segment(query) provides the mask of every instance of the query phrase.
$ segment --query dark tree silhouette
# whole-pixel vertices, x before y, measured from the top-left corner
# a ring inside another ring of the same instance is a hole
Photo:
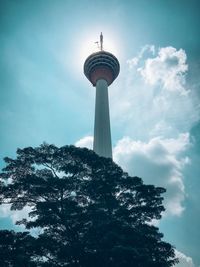
[[[30,263],[24,266],[47,266],[63,266],[96,267],[100,266],[119,267],[167,267],[172,266],[177,262],[173,247],[168,243],[162,241],[163,234],[159,232],[159,229],[151,224],[152,219],[161,219],[161,212],[165,210],[162,204],[164,189],[150,185],[144,185],[141,179],[137,177],[131,177],[126,173],[110,159],[97,156],[92,150],[77,148],[73,146],[66,146],[59,148],[53,145],[44,144],[36,148],[29,147],[24,149],[17,149],[17,159],[5,158],[6,166],[0,176],[4,181],[0,187],[1,203],[11,203],[11,210],[20,210],[27,205],[32,208],[28,218],[22,220],[17,224],[23,224],[27,230],[37,227],[41,228],[41,233],[35,238],[25,234],[23,250],[18,249],[18,256],[23,253],[25,259],[30,259]],[[18,242],[23,242],[23,234],[17,234],[10,232]],[[1,244],[1,252],[5,249],[10,253],[10,249]],[[30,258],[30,244],[32,244],[32,254]],[[11,264],[7,266],[23,266]]]
[[[34,253],[34,248],[35,238],[31,237],[28,232],[20,232],[16,233],[13,231],[3,230],[1,231],[0,232],[0,266],[3,267],[7,267],[11,266],[16,267],[22,266],[31,267],[37,267],[36,263],[32,260]]]

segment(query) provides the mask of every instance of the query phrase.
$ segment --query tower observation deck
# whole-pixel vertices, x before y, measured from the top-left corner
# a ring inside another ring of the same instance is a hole
[[[93,149],[98,155],[109,158],[112,158],[112,148],[111,135],[110,124],[109,107],[108,90],[108,86],[111,85],[118,75],[120,68],[119,62],[116,57],[112,54],[108,52],[103,50],[103,36],[101,32],[100,39],[100,51],[92,54],[87,58],[84,64],[84,74],[96,89],[95,112],[94,138]]]

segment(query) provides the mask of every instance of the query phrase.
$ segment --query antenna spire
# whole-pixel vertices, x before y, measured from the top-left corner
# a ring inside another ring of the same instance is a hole
[[[100,38],[100,49],[102,52],[103,48],[103,35],[101,31]]]

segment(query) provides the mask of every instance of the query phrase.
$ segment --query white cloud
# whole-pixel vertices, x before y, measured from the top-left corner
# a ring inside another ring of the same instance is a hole
[[[92,149],[93,145],[93,136],[87,136],[85,137],[84,137],[79,140],[75,143],[75,146],[80,147],[85,147],[89,149]]]
[[[151,85],[155,85],[161,83],[164,89],[171,91],[177,91],[182,94],[186,94],[187,92],[185,88],[185,74],[188,69],[188,65],[186,63],[186,59],[187,59],[185,51],[182,49],[177,50],[176,48],[170,46],[168,47],[160,48],[157,56],[153,58],[148,58],[145,62],[145,66],[139,69],[139,70],[147,83]]]
[[[121,77],[113,86],[109,91],[110,96],[111,118],[113,128],[117,129],[118,135],[121,130],[121,136],[127,135],[137,140],[148,140],[153,137],[160,136],[167,138],[176,136],[183,132],[188,132],[200,118],[200,107],[194,92],[192,82],[186,80],[188,65],[186,52],[182,49],[177,49],[173,47],[163,47],[158,49],[154,46],[146,45],[141,50],[136,57],[130,58],[127,62],[128,69],[122,70]]]
[[[128,59],[127,62],[129,66],[129,68],[134,68],[132,67],[137,66],[140,61],[144,56],[146,54],[154,55],[155,53],[155,46],[153,45],[145,45],[139,52],[137,56],[131,59]]]
[[[181,252],[176,250],[175,253],[176,251],[176,257],[179,258],[179,263],[174,266],[178,267],[195,267],[195,266],[191,257],[187,256]]]
[[[14,225],[15,224],[17,220],[18,221],[24,218],[28,218],[28,213],[32,210],[31,207],[27,206],[25,207],[21,210],[10,210],[11,204],[2,204],[0,207],[0,217],[6,218],[7,217],[11,218],[11,219]]]
[[[183,170],[185,165],[189,163],[189,159],[187,157],[180,155],[189,147],[189,133],[181,134],[176,138],[165,139],[160,137],[152,138],[149,142],[135,141],[129,137],[125,137],[119,141],[114,149],[114,160],[126,171],[132,175],[141,177],[146,184],[154,184],[157,186],[162,186],[168,190],[164,196],[165,198],[164,204],[166,209],[165,216],[170,215],[174,215],[178,216],[181,215],[184,209],[183,202],[185,198],[185,192],[183,180]]]

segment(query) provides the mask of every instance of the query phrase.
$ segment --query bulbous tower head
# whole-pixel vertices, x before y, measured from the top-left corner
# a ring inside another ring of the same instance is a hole
[[[94,86],[96,86],[97,81],[101,79],[103,79],[107,81],[108,86],[115,80],[119,73],[120,69],[120,67],[118,59],[112,54],[103,50],[103,36],[101,32],[100,38],[100,42],[101,44],[100,48],[101,50],[97,52],[90,55],[86,60],[84,64],[84,73],[85,75],[93,85]]]

